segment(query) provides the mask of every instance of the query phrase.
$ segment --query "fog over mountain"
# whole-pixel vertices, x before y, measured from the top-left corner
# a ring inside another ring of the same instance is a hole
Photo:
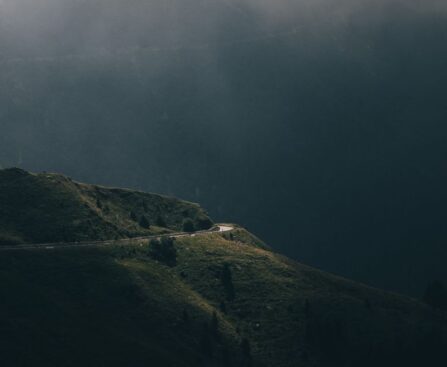
[[[447,228],[445,222],[447,175],[447,101],[447,2],[440,0],[351,0],[0,0],[0,166],[19,166],[32,171],[58,171],[83,181],[166,193],[201,203],[215,220],[229,220],[243,224],[282,252],[298,260],[380,287],[420,295],[429,281],[447,278]]]

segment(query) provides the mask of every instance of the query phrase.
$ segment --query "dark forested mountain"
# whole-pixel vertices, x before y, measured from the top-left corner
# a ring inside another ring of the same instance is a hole
[[[214,218],[237,220],[263,236],[276,249],[311,264],[381,287],[419,295],[430,281],[447,279],[445,263],[447,232],[443,217],[446,204],[446,116],[447,8],[442,0],[417,1],[381,0],[345,1],[189,0],[1,0],[0,5],[0,165],[63,172],[79,180],[173,194],[205,205]]]
[[[447,314],[432,303],[438,293],[436,284],[427,296],[429,305],[408,297],[376,289],[300,264],[274,252],[259,239],[238,225],[226,223],[224,232],[204,231],[186,235],[178,230],[162,235],[158,229],[152,237],[101,242],[63,243],[36,245],[0,244],[0,323],[2,334],[0,349],[2,367],[28,366],[45,367],[91,366],[254,367],[308,367],[385,366],[432,367],[446,365]],[[21,195],[0,196],[0,208],[9,207],[11,216],[0,215],[0,242],[5,227],[11,229],[11,221],[23,236],[34,234],[33,229],[38,225],[43,235],[88,235],[95,239],[108,235],[129,236],[118,231],[135,229],[125,213],[131,206],[135,217],[144,211],[149,219],[153,211],[163,208],[168,227],[174,228],[179,207],[190,212],[190,221],[200,209],[182,201],[129,190],[110,189],[77,183],[58,175],[31,175],[23,171],[9,170],[0,172],[2,194],[9,185],[21,188]],[[26,217],[28,226],[21,227],[17,212]],[[36,193],[45,194],[42,201],[35,201]],[[14,196],[16,208],[10,206]],[[140,204],[146,202],[147,210]]]

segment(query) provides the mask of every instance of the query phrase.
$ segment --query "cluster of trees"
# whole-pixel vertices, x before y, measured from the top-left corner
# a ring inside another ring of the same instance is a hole
[[[130,219],[133,221],[138,223],[142,228],[149,229],[150,227],[150,223],[148,219],[145,215],[142,215],[139,219],[138,217],[134,211],[131,211],[130,214]]]
[[[150,228],[150,223],[146,216],[142,215],[139,221],[139,225],[143,228],[148,229]]]
[[[183,222],[182,229],[184,232],[191,233],[195,232],[197,230],[207,229],[212,226],[212,222],[208,219],[198,219],[196,224],[191,218],[186,218]],[[132,210],[130,213],[130,219],[135,222],[139,224],[142,228],[149,229],[151,224],[147,217],[144,215],[139,216]],[[159,215],[155,221],[155,225],[159,227],[163,227],[163,228],[167,227],[167,223],[163,217]],[[97,203],[98,208],[102,208],[102,204]]]
[[[221,318],[218,312],[214,311],[209,319],[202,322],[201,325],[197,325],[200,338],[200,346],[204,360],[205,365],[211,364],[214,361],[218,360],[220,366],[235,366],[248,367],[253,365],[253,361],[250,340],[241,336],[238,353],[230,353],[230,349],[221,328]],[[235,299],[235,290],[233,282],[233,278],[231,268],[228,263],[224,263],[220,271],[220,278],[224,293],[225,299],[221,301],[219,306],[220,312],[224,315],[228,313],[227,304]],[[184,326],[191,329],[194,327],[193,320],[186,309],[183,309],[181,318]],[[239,327],[236,333],[240,333]]]
[[[220,322],[216,311],[213,311],[210,321],[206,321],[202,324],[200,342],[203,355],[208,359],[219,358],[223,366],[229,366],[237,365],[243,367],[248,367],[252,365],[251,347],[248,338],[242,338],[240,345],[240,351],[239,355],[234,355],[230,356],[229,350],[224,337],[221,333],[220,328]],[[191,322],[188,314],[184,309],[183,314],[183,320],[187,325]]]
[[[175,239],[171,237],[162,237],[160,240],[156,239],[152,239],[149,244],[148,255],[155,260],[159,261],[171,267],[177,265],[177,251],[174,243]]]
[[[210,219],[206,218],[195,218],[195,222],[190,218],[186,218],[183,223],[183,231],[186,232],[191,233],[197,230],[205,230],[211,228],[213,224]]]

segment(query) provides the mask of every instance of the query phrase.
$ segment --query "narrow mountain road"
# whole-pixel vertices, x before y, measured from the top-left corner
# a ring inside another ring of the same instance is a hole
[[[109,246],[119,244],[130,244],[136,241],[155,239],[165,237],[179,238],[184,237],[193,237],[213,233],[219,233],[232,231],[234,227],[226,225],[217,225],[209,229],[190,233],[184,232],[169,233],[167,234],[128,238],[116,240],[96,241],[70,242],[49,243],[33,244],[28,244],[0,247],[0,251],[10,251],[29,250],[36,249],[49,250],[65,248],[87,247],[104,246]]]

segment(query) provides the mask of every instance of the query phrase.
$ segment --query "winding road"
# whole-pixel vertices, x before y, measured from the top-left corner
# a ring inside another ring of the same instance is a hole
[[[211,233],[219,233],[232,231],[235,227],[227,225],[216,225],[207,230],[198,231],[190,233],[184,232],[178,232],[160,235],[155,235],[114,240],[98,241],[68,242],[48,243],[32,244],[28,244],[0,247],[0,251],[7,251],[30,250],[35,249],[50,250],[64,248],[89,247],[102,246],[109,246],[118,244],[130,244],[136,241],[143,240],[158,239],[164,237],[171,237],[175,238],[188,237],[193,237]]]

